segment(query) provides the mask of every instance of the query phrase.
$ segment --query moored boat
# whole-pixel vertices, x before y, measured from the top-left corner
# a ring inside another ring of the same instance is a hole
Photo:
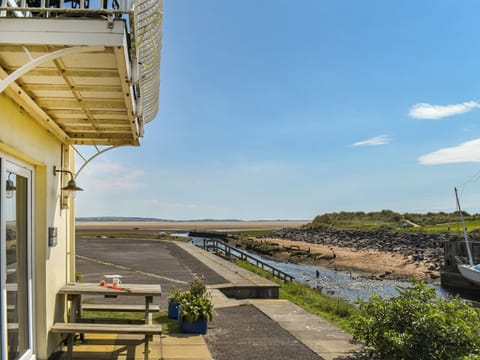
[[[463,277],[476,284],[480,285],[480,265],[460,264],[457,265],[457,266],[459,270]]]
[[[474,265],[470,247],[470,243],[464,222],[463,215],[459,202],[457,189],[455,187],[455,191],[456,203],[457,207],[461,221],[466,246],[468,258],[468,264],[458,264],[457,266],[459,271],[463,277],[472,282],[476,284],[480,285],[480,264]]]

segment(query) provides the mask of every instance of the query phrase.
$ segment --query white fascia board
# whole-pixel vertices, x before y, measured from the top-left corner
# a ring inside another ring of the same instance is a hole
[[[126,27],[124,20],[119,19],[115,20],[113,28],[107,28],[107,19],[87,18],[78,19],[65,17],[60,19],[12,18],[0,18],[0,44],[9,44],[16,45],[20,44],[31,45],[68,45],[70,46],[79,45],[124,46],[127,35]]]

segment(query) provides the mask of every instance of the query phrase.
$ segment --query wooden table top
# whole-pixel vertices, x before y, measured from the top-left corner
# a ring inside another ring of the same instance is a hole
[[[108,288],[97,283],[85,283],[79,282],[77,283],[70,283],[62,287],[58,292],[62,294],[77,295],[112,295],[135,296],[161,296],[161,284],[123,284],[119,285],[125,290],[120,290]]]

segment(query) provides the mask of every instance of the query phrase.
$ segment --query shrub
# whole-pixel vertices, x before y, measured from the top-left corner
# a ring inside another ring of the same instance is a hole
[[[352,322],[354,338],[375,349],[382,358],[396,360],[445,360],[460,359],[480,353],[480,346],[479,333],[480,329],[479,310],[471,307],[460,301],[458,297],[452,300],[441,300],[435,294],[435,290],[423,283],[415,282],[410,288],[398,288],[399,296],[389,299],[382,299],[375,295],[371,297],[369,301],[359,301],[360,314]]]

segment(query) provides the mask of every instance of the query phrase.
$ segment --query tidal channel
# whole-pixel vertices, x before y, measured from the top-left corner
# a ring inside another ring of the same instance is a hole
[[[387,298],[396,296],[398,287],[408,287],[412,284],[406,281],[402,281],[382,279],[377,279],[355,273],[346,273],[313,266],[295,263],[276,261],[242,249],[241,251],[274,267],[294,277],[296,282],[303,284],[307,284],[311,287],[321,289],[324,294],[344,299],[351,303],[355,303],[357,299],[368,300],[372,295],[376,294],[383,298]],[[435,290],[439,298],[448,299],[455,296],[439,285],[431,285]],[[188,233],[178,233],[171,235],[181,237],[188,237],[194,245],[202,246],[205,238],[188,236]]]

